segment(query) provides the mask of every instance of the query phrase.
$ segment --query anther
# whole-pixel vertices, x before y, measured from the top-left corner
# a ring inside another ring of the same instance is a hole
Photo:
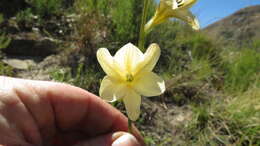
[[[127,74],[126,77],[126,81],[128,82],[132,82],[134,79],[132,75],[131,74]]]
[[[178,5],[178,7],[179,7],[183,6],[184,2],[183,0],[176,0],[176,1]]]

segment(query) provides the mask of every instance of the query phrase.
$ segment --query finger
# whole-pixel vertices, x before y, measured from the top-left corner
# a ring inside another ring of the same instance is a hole
[[[55,126],[54,113],[52,109],[51,104],[47,98],[43,98],[46,96],[40,94],[45,94],[45,92],[38,92],[38,90],[42,90],[47,91],[47,89],[42,89],[45,87],[38,85],[39,84],[35,81],[31,81],[19,79],[10,78],[4,77],[0,78],[0,82],[3,83],[6,90],[11,90],[13,94],[17,96],[18,97],[19,103],[23,104],[30,114],[30,118],[26,117],[21,117],[21,114],[17,114],[19,113],[13,114],[20,119],[24,119],[22,120],[15,120],[19,123],[25,123],[26,120],[31,119],[29,118],[34,119],[35,123],[30,125],[30,127],[37,126],[38,130],[36,133],[28,132],[26,133],[31,133],[32,135],[36,135],[37,133],[41,133],[41,137],[43,138],[43,141],[49,141],[47,140],[55,134]],[[19,110],[22,111],[22,109]],[[10,99],[12,98],[7,98]]]
[[[75,145],[76,146],[112,146],[110,145],[115,146],[141,146],[137,140],[134,136],[128,133],[122,132],[118,132],[114,133],[108,134],[93,138],[83,142],[81,142]]]
[[[52,131],[56,125],[60,129],[65,131],[72,130],[76,130],[84,132],[87,136],[93,136],[110,132],[117,131],[127,131],[128,127],[127,118],[117,110],[110,105],[104,102],[98,97],[86,91],[79,88],[64,84],[58,83],[39,81],[33,81],[17,79],[11,79],[17,84],[21,84],[25,87],[17,86],[16,91],[21,98],[24,103],[36,120],[40,127],[44,131]],[[135,128],[134,134],[141,142],[142,138]],[[53,132],[45,132],[47,135]],[[33,98],[30,96],[33,95]]]
[[[57,85],[52,85],[51,90],[48,95],[52,102],[54,109],[57,122],[61,129],[65,130],[79,130],[85,133],[85,135],[91,136],[95,136],[101,134],[118,131],[128,131],[128,121],[126,117],[120,112],[110,105],[106,103],[98,97],[82,89],[64,84],[55,84]],[[143,142],[142,137],[138,131],[134,126],[133,129],[133,133],[142,144]]]
[[[49,91],[48,98],[50,98],[55,114],[56,122],[60,129],[65,131],[70,130],[80,130],[84,132],[90,136],[94,136],[100,134],[112,131],[127,130],[127,120],[125,116],[108,104],[104,102],[98,97],[94,95],[79,88],[63,84],[56,84],[51,86]]]
[[[4,81],[0,76],[0,82],[3,86],[0,86],[0,136],[0,142],[3,143],[12,144],[16,141],[21,141],[25,142],[26,141],[36,145],[41,144],[41,140],[40,135],[38,132],[38,128],[34,120],[31,116],[30,112],[28,111],[26,107],[21,101],[17,95],[13,92],[12,83],[6,80]]]

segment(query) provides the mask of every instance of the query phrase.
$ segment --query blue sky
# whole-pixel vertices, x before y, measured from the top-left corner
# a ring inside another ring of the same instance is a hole
[[[238,10],[245,7],[252,5],[260,5],[260,0],[198,0],[198,1],[191,9],[193,12],[198,18],[202,27],[202,28],[219,20],[227,16],[232,14]],[[160,0],[156,0],[158,1]]]

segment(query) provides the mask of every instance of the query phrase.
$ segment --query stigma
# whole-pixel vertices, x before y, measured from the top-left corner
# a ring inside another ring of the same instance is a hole
[[[132,74],[127,74],[126,76],[126,80],[127,82],[131,82],[135,79],[134,78]]]

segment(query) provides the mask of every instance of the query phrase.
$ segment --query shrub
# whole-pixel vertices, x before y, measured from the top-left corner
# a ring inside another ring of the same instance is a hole
[[[140,0],[129,0],[125,1],[119,0],[100,0],[96,1],[90,0],[76,0],[74,6],[80,17],[79,20],[79,26],[77,29],[77,33],[82,36],[77,36],[80,38],[96,38],[98,34],[107,34],[103,36],[105,37],[105,41],[110,43],[106,43],[106,47],[111,46],[110,48],[119,48],[129,42],[136,44],[139,36],[139,27],[141,19],[142,5]],[[151,2],[150,8],[149,15],[152,15],[155,9],[155,3]],[[91,33],[81,33],[86,31],[91,32],[85,27],[81,27],[85,25],[93,29],[95,34]],[[89,45],[96,44],[93,43]],[[85,42],[87,41],[82,41]]]
[[[60,9],[62,8],[63,0],[27,0],[27,1],[31,6],[34,13],[41,16],[48,16],[55,13],[60,12],[62,11]]]
[[[32,9],[31,8],[27,8],[27,9],[21,11],[16,14],[17,23],[18,22],[34,23],[33,22],[33,16],[34,16],[32,12]]]
[[[162,50],[162,54],[158,65],[160,72],[169,72],[172,74],[177,74],[189,69],[188,66],[193,60],[208,60],[211,66],[214,65],[214,66],[219,65],[221,61],[219,55],[220,57],[221,48],[217,48],[215,43],[211,40],[201,33],[193,31],[190,27],[176,21],[168,21],[168,23],[163,24],[155,28],[153,32],[148,36],[148,43],[158,43]]]

